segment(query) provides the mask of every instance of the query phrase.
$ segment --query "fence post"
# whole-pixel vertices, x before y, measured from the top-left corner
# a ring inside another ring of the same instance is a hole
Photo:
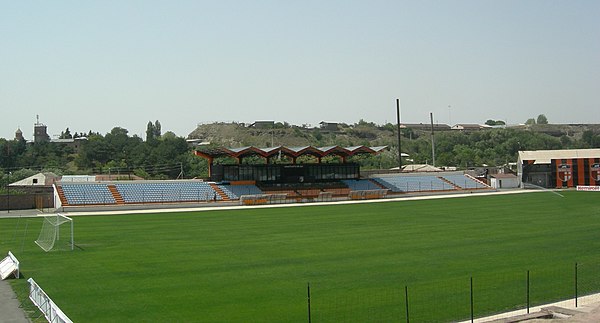
[[[307,286],[307,301],[308,319],[308,323],[311,323],[311,299],[310,288],[310,284],[308,281]]]
[[[530,279],[529,270],[527,270],[526,293],[527,312],[528,313],[530,313]]]
[[[409,323],[409,307],[408,292],[407,285],[405,285],[405,299],[406,317],[406,323]]]
[[[474,322],[474,313],[473,288],[473,279],[471,275],[470,280],[470,306],[471,322]]]
[[[578,265],[576,261],[575,266],[575,306],[577,309],[578,305]]]

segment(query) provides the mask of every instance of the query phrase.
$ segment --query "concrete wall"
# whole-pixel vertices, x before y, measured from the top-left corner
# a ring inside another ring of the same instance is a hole
[[[491,186],[496,189],[505,188],[517,188],[519,187],[519,183],[517,178],[496,178],[492,177],[490,181],[490,186]]]

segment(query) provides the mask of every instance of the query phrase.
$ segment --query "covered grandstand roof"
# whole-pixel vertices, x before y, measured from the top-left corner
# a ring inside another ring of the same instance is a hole
[[[600,149],[570,149],[566,150],[547,150],[525,151],[519,151],[519,161],[534,160],[534,164],[550,164],[552,159],[567,159],[590,158],[600,158]]]
[[[230,157],[239,159],[249,156],[259,156],[265,158],[269,158],[280,154],[288,156],[294,159],[304,155],[311,155],[319,158],[334,155],[344,158],[360,154],[376,154],[388,148],[385,146],[370,147],[362,146],[342,147],[338,146],[316,147],[311,146],[291,147],[280,146],[267,148],[261,148],[250,146],[237,148],[209,147],[201,147],[195,151],[195,154],[202,157],[211,159],[217,157]]]

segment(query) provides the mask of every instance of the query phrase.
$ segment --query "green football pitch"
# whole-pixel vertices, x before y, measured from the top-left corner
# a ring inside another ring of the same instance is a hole
[[[33,277],[69,317],[77,322],[300,322],[323,322],[405,322],[408,310],[411,322],[431,322],[452,321],[470,318],[471,279],[475,317],[523,307],[527,304],[527,271],[530,272],[529,302],[533,305],[573,297],[575,264],[580,263],[578,292],[582,294],[600,291],[600,195],[593,192],[565,191],[563,197],[547,192],[424,200],[407,200],[395,202],[210,211],[198,212],[74,217],[76,250],[43,252],[34,242],[41,229],[42,219],[0,219],[0,256],[10,250],[20,259],[23,278]],[[10,281],[19,296],[26,303],[28,284],[24,278]],[[310,287],[310,311],[309,315],[308,283]]]

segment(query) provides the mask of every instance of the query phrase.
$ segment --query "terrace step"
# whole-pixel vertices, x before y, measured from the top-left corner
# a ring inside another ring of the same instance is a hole
[[[468,174],[465,174],[465,176],[474,181],[482,185],[484,189],[485,188],[491,188],[491,186],[477,178]]]
[[[211,186],[216,193],[220,196],[222,201],[230,201],[230,199],[228,195],[217,185],[213,183],[208,184]]]
[[[109,190],[116,202],[116,204],[125,204],[124,200],[120,193],[114,184],[110,185],[107,185],[107,186]]]
[[[453,188],[459,190],[463,189],[463,188],[457,185],[451,181],[443,177],[439,176],[438,177],[439,179],[447,183],[453,187],[455,187]]]
[[[368,180],[375,185],[380,188],[386,190],[390,189],[389,188],[383,185],[377,181],[369,178]]]
[[[67,200],[64,192],[62,188],[62,186],[56,185],[55,185],[58,195],[62,205],[65,206],[69,206],[69,204]]]

